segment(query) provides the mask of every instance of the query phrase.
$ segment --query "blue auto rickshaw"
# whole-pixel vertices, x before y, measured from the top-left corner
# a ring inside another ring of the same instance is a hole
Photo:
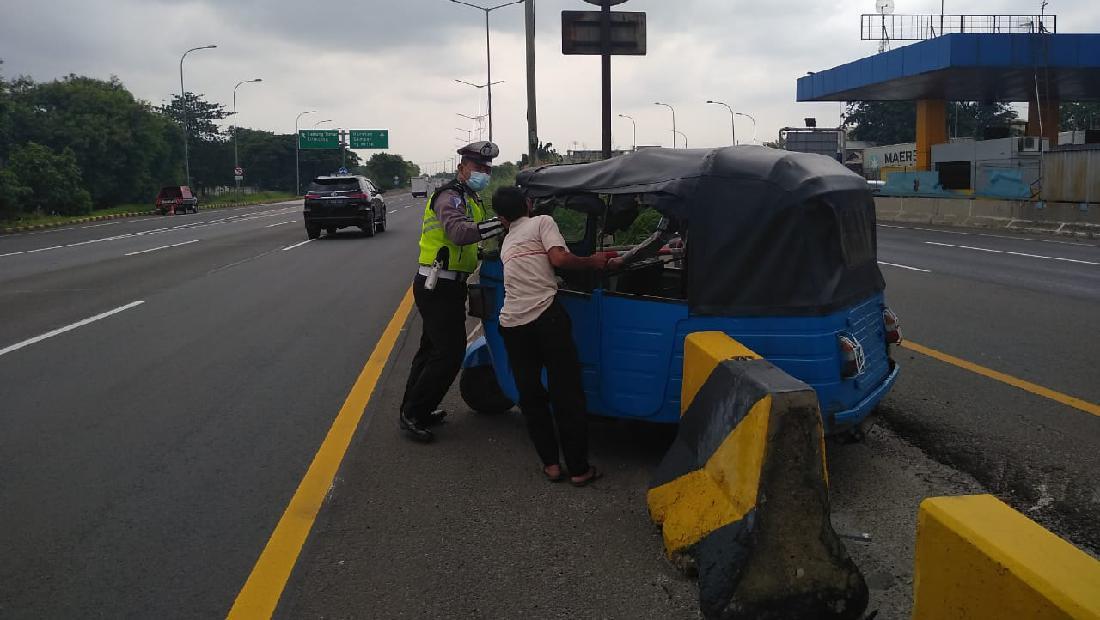
[[[521,172],[516,182],[535,203],[537,213],[555,217],[573,253],[583,256],[596,251],[620,251],[632,261],[621,271],[595,274],[562,272],[559,298],[572,317],[589,411],[594,415],[658,422],[679,421],[684,338],[689,332],[723,331],[816,390],[827,433],[854,432],[894,384],[899,372],[887,345],[901,341],[897,317],[885,306],[884,280],[878,266],[874,200],[865,180],[829,157],[754,146],[688,150],[648,149],[594,163],[542,166]],[[504,296],[503,269],[498,252],[486,250],[478,282],[470,287],[470,314],[481,319],[483,334],[469,345],[460,384],[464,400],[473,410],[488,413],[507,411],[518,397],[497,323]]]

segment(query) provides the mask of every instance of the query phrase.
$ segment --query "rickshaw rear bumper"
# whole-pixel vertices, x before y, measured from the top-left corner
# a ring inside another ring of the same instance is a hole
[[[854,407],[827,415],[825,421],[826,434],[835,434],[849,430],[857,426],[866,419],[894,385],[900,372],[900,366],[891,358],[890,363],[890,371],[884,379]]]

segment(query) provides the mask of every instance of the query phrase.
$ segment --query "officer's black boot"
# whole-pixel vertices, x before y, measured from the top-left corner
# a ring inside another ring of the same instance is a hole
[[[434,441],[434,434],[423,424],[406,416],[404,411],[401,411],[399,419],[400,428],[413,440],[423,443],[428,443]]]

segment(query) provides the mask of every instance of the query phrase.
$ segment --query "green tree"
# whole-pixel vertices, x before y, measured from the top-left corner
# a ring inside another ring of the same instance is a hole
[[[851,127],[849,135],[852,139],[866,141],[878,144],[897,144],[915,141],[915,118],[916,110],[914,102],[875,101],[857,101],[847,103],[842,123]]]
[[[25,77],[9,82],[11,131],[9,148],[32,142],[46,146],[58,153],[69,148],[75,156],[81,171],[84,185],[96,205],[105,206],[128,202],[149,201],[159,185],[175,182],[182,174],[182,148],[177,127],[146,103],[135,99],[116,78],[106,81],[72,75],[60,80],[38,84]]]
[[[5,168],[0,168],[0,220],[16,218],[20,213],[27,199],[32,193],[31,189],[21,184],[13,171]]]
[[[401,155],[386,153],[375,153],[361,168],[363,174],[369,178],[383,191],[387,191],[396,187],[403,187],[409,183],[410,174],[414,169],[418,172],[419,168],[404,159]],[[397,178],[397,184],[393,181]]]
[[[1100,102],[1063,102],[1060,107],[1060,126],[1063,131],[1096,129],[1100,129]]]
[[[911,101],[857,101],[847,103],[843,119],[844,124],[850,126],[849,136],[853,139],[866,141],[878,144],[893,144],[913,142],[915,138],[916,103]],[[986,129],[1006,126],[1018,116],[1008,104],[996,102],[991,103],[969,102],[947,102],[947,125],[948,135],[982,138]]]
[[[10,159],[10,171],[20,185],[30,189],[21,197],[22,211],[43,214],[53,214],[72,215],[91,212],[92,202],[88,192],[81,186],[81,172],[72,149],[65,148],[59,155],[48,147],[30,142],[13,150]]]
[[[222,133],[216,122],[228,117],[230,113],[224,105],[206,101],[202,95],[187,92],[182,96],[174,95],[170,104],[161,108],[162,112],[179,126],[183,127],[185,110],[189,140],[194,141],[211,142],[228,140],[228,135]]]

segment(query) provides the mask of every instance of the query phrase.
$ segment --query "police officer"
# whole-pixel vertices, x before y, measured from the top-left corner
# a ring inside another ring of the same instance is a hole
[[[413,283],[415,303],[422,318],[422,337],[411,367],[400,412],[400,427],[412,439],[427,443],[434,439],[431,428],[443,422],[447,414],[437,408],[459,372],[465,352],[466,338],[465,331],[467,280],[478,264],[478,242],[502,234],[505,230],[498,218],[487,218],[479,193],[488,187],[493,159],[500,153],[496,144],[482,141],[469,144],[456,152],[462,156],[455,179],[431,194],[423,214],[418,271]]]

